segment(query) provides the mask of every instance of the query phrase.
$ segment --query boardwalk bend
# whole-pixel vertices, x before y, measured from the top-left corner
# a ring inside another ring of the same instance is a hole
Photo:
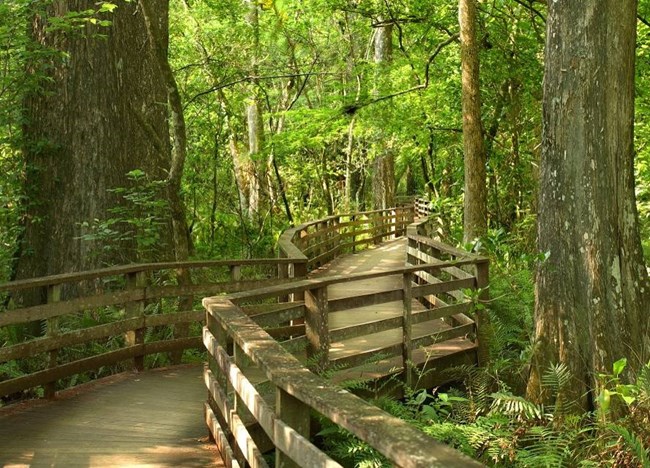
[[[273,450],[276,467],[339,467],[313,441],[316,414],[347,430],[385,455],[394,465],[403,467],[474,466],[478,464],[345,390],[352,381],[356,393],[389,393],[400,397],[404,388],[433,387],[453,378],[445,369],[460,364],[478,364],[486,354],[479,313],[473,311],[474,302],[486,299],[488,260],[432,240],[424,205],[419,202],[392,209],[333,216],[293,228],[281,235],[278,258],[125,265],[120,267],[0,284],[0,294],[9,307],[0,312],[0,324],[16,340],[0,348],[0,396],[7,405],[0,409],[0,463],[4,466],[266,466]],[[41,293],[44,299],[41,305],[18,308],[14,298]],[[37,321],[45,332],[41,338],[20,338],[20,329]],[[172,366],[152,371],[163,362]],[[173,366],[189,360],[197,364]]]

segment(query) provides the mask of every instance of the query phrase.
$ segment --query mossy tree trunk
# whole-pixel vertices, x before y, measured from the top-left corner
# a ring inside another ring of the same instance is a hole
[[[80,223],[106,219],[110,209],[120,203],[120,198],[108,189],[129,186],[127,172],[141,168],[151,179],[165,180],[171,168],[169,134],[167,120],[167,83],[160,73],[155,50],[148,36],[142,12],[136,3],[119,2],[117,9],[107,17],[113,24],[104,27],[88,24],[81,30],[64,32],[49,28],[51,18],[61,18],[70,12],[92,9],[96,3],[86,0],[56,1],[34,17],[30,27],[31,36],[42,47],[55,49],[65,54],[65,59],[35,62],[30,73],[45,75],[42,91],[33,93],[25,99],[25,186],[26,198],[23,245],[17,264],[17,279],[92,269],[111,262],[111,257],[93,255],[102,246],[79,238],[86,233]],[[167,47],[167,0],[151,0],[152,19],[163,37],[163,47]],[[171,229],[162,229],[157,258],[166,259],[172,257]],[[38,303],[42,298],[24,296],[25,303]],[[136,261],[136,249],[132,248],[132,257],[125,260]],[[125,252],[120,252],[120,262],[124,261]]]
[[[481,116],[478,43],[476,35],[477,11],[477,0],[459,0],[459,16],[461,51],[462,107],[463,127],[464,169],[464,242],[470,242],[486,233],[487,227],[486,153]]]
[[[580,403],[581,408],[592,410],[598,391],[598,373],[612,373],[612,363],[626,356],[631,364],[626,373],[629,378],[635,367],[648,360],[649,287],[640,240],[634,190],[634,149],[633,145],[636,0],[590,0],[582,2],[549,2],[543,106],[543,127],[538,229],[539,250],[550,256],[539,269],[536,286],[535,341],[528,395],[539,402],[547,396],[541,378],[551,364],[565,363],[571,371],[574,381],[566,390],[567,397]]]

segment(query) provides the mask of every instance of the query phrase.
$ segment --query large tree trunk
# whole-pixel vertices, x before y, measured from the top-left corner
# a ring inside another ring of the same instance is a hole
[[[393,149],[387,144],[385,140],[380,138],[375,144],[377,151],[373,165],[372,185],[373,195],[373,204],[375,209],[384,209],[395,206],[395,159]],[[378,94],[381,87],[382,80],[382,76],[388,65],[392,60],[392,39],[393,23],[386,23],[376,28],[374,42],[374,60],[377,67],[377,71],[375,79],[375,93]]]
[[[35,16],[30,28],[33,38],[45,47],[54,48],[66,53],[66,59],[35,66],[33,73],[45,73],[48,77],[44,91],[28,96],[25,103],[26,171],[25,181],[28,198],[26,209],[24,247],[18,262],[17,278],[25,278],[94,268],[111,259],[91,255],[99,247],[91,242],[78,239],[85,233],[80,223],[108,217],[107,210],[118,203],[117,196],[107,190],[128,185],[127,172],[137,168],[143,170],[153,179],[165,179],[170,166],[170,154],[166,107],[167,93],[165,80],[160,75],[157,61],[143,21],[143,16],[136,3],[121,2],[110,18],[113,25],[105,28],[89,25],[81,32],[50,32],[47,28],[48,17],[63,17],[67,12],[93,8],[96,3],[86,0],[54,1],[45,15]],[[151,0],[150,5],[158,28],[167,38],[167,0]],[[161,257],[169,257],[171,238],[160,244]],[[127,261],[136,261],[134,252]],[[97,37],[98,33],[105,34],[106,38]]]
[[[634,70],[636,26],[636,0],[590,0],[583,2],[549,2],[544,86],[541,179],[538,221],[539,250],[549,254],[548,260],[540,267],[536,287],[536,333],[528,395],[535,400],[544,400],[545,394],[541,379],[550,364],[566,363],[575,381],[565,390],[568,397],[579,402],[584,409],[592,409],[598,383],[598,372],[611,373],[613,362],[626,356],[635,367],[648,360],[648,316],[650,287],[643,261],[635,205],[633,160]]]
[[[462,74],[462,104],[463,126],[464,166],[465,176],[464,187],[464,242],[470,242],[486,233],[487,227],[486,151],[483,136],[481,116],[478,45],[476,35],[476,0],[459,0],[459,15],[461,50]]]
[[[151,9],[151,4],[146,0],[138,0],[143,17],[150,43],[153,47],[154,54],[157,61],[159,73],[166,85],[169,116],[169,125],[173,139],[170,168],[167,178],[168,198],[171,213],[172,225],[172,234],[174,246],[174,256],[176,261],[186,261],[189,257],[191,241],[185,213],[185,203],[181,193],[183,172],[187,155],[187,137],[183,106],[176,80],[168,59],[168,34],[167,21],[161,22],[156,12]],[[185,281],[189,281],[189,273],[185,271]]]

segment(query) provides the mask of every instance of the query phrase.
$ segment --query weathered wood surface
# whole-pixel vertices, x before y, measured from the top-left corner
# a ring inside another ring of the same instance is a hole
[[[368,443],[391,460],[395,465],[405,468],[419,468],[481,466],[481,465],[449,447],[430,438],[411,425],[386,413],[346,391],[330,385],[321,377],[311,372],[292,355],[284,351],[276,341],[260,328],[234,304],[225,298],[205,298],[203,302],[209,316],[225,327],[225,332],[260,368],[278,389],[285,392]],[[294,440],[286,449],[289,456],[304,467],[320,467],[324,464],[302,461],[308,452],[298,449],[298,439],[283,429],[280,435],[288,435]],[[218,341],[206,326],[204,330],[204,342],[211,356],[222,354]],[[231,382],[245,401],[246,385],[240,385],[238,377],[229,372]],[[210,379],[209,386],[211,392],[220,390],[216,384],[217,379]],[[278,428],[276,423],[273,434]]]
[[[368,363],[374,354],[396,354],[403,343],[402,321],[404,305],[401,299],[381,304],[372,304],[329,313],[329,327],[333,336],[329,356],[331,361],[348,366],[341,374],[348,378],[377,378],[382,375],[393,374],[403,366],[399,360],[386,358],[376,363]],[[311,278],[320,278],[332,276],[347,276],[362,273],[375,273],[404,267],[406,255],[406,238],[400,238],[351,256],[340,257],[323,268],[312,273]],[[410,302],[413,318],[411,334],[417,344],[419,338],[438,334],[441,340],[459,333],[466,334],[465,329],[454,330],[438,317],[467,311],[468,306],[464,304],[437,311],[427,312],[421,303],[414,299]],[[403,275],[391,275],[359,281],[335,283],[328,287],[328,298],[343,302],[369,294],[402,289]],[[412,354],[414,365],[421,365],[428,360],[458,353],[473,352],[475,345],[462,337],[425,347]],[[414,297],[423,292],[430,294],[446,289],[437,285],[413,287]],[[449,288],[470,286],[469,281],[452,282]],[[376,327],[371,324],[391,319],[390,322],[378,323]],[[392,324],[392,328],[384,329]],[[365,333],[358,332],[365,329]]]
[[[215,446],[208,443],[205,422],[201,415],[206,392],[203,382],[202,367],[193,365],[136,373],[120,374],[60,393],[56,401],[34,401],[11,406],[0,409],[0,466],[61,467],[151,466],[162,467],[225,467]]]

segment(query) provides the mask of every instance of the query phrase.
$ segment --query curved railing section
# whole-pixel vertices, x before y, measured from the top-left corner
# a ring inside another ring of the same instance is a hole
[[[280,237],[278,245],[281,257],[305,261],[309,270],[318,268],[342,254],[353,253],[364,247],[380,243],[384,240],[404,235],[408,225],[414,221],[416,210],[414,203],[394,208],[331,216],[299,225],[284,232]]]
[[[42,396],[50,398],[59,390],[95,377],[122,371],[133,367],[137,369],[159,365],[159,354],[165,352],[166,362],[179,363],[184,350],[201,348],[201,327],[205,318],[199,302],[203,296],[248,290],[284,283],[306,276],[308,270],[320,265],[335,253],[327,247],[337,238],[335,252],[341,253],[403,232],[414,211],[412,207],[337,216],[304,224],[283,234],[279,242],[280,258],[260,259],[154,263],[119,266],[91,271],[50,276],[0,284],[0,301],[8,306],[0,310],[0,329],[10,340],[0,344],[0,397],[5,401]],[[21,308],[19,296],[41,297],[37,305]],[[287,241],[298,237],[299,248]],[[30,335],[24,331],[35,328],[40,332]]]
[[[405,225],[414,218],[415,210],[411,206],[396,217],[394,213],[374,212],[392,225],[383,230],[366,218],[332,217],[297,227],[285,233],[281,249],[288,258],[302,258],[311,269],[344,251],[356,248],[358,242],[368,243],[391,236],[407,233],[408,249],[405,267],[383,272],[321,277],[203,300],[207,316],[202,338],[209,355],[204,378],[210,395],[205,405],[206,422],[228,463],[267,467],[262,453],[275,447],[276,466],[340,466],[310,441],[313,415],[318,414],[370,444],[398,467],[434,467],[479,466],[476,462],[424,435],[420,431],[389,415],[319,375],[358,364],[372,357],[363,353],[343,359],[331,359],[332,342],[397,328],[401,329],[402,340],[370,352],[397,359],[401,379],[411,388],[431,386],[422,370],[415,372],[413,354],[420,348],[445,343],[462,338],[472,342],[468,350],[475,353],[472,363],[476,363],[485,353],[475,314],[475,301],[487,299],[488,259],[444,245],[426,236],[428,219]],[[365,305],[375,305],[396,301],[402,301],[404,315],[336,329],[329,328],[329,314]],[[401,288],[329,300],[327,287],[339,283],[351,283],[400,274],[403,279]],[[414,334],[414,325],[434,320],[447,322],[446,329],[419,336]],[[426,308],[414,312],[411,307],[414,299],[421,302]],[[476,292],[476,297],[467,294],[468,289]]]
[[[285,272],[301,268],[301,260],[277,259],[257,259],[158,263],[121,266],[79,273],[64,274],[0,284],[0,295],[11,306],[0,312],[0,329],[13,340],[0,346],[0,395],[5,401],[37,396],[54,397],[56,390],[84,381],[76,376],[86,373],[86,379],[121,371],[130,368],[142,369],[147,365],[156,366],[158,353],[170,353],[169,362],[178,363],[184,350],[202,347],[200,336],[204,313],[200,307],[200,298],[210,295],[246,290],[290,281]],[[20,295],[41,296],[44,303],[28,307],[15,306],[15,299]],[[23,332],[29,327],[41,329],[41,336],[32,337]]]

